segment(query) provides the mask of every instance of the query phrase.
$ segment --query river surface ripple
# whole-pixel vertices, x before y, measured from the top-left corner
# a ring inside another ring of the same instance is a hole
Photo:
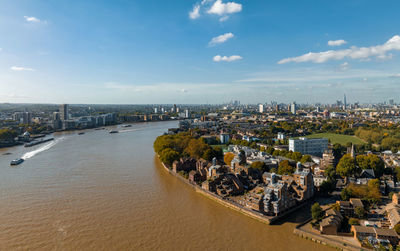
[[[176,127],[178,122],[135,123],[128,133],[109,134],[107,130],[87,130],[83,136],[73,132],[54,134],[55,142],[28,148],[19,146],[0,150],[0,250],[171,250],[323,250],[328,248],[292,235],[294,222],[303,220],[301,215],[290,218],[289,222],[273,226],[266,225],[225,207],[197,193],[183,183],[167,173],[161,166],[152,149],[154,139],[172,127]],[[11,159],[26,157],[25,162],[15,168],[9,165]]]

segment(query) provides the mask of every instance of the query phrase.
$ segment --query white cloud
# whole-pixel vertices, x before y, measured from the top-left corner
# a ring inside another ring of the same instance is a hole
[[[4,49],[0,48],[0,52]]]
[[[241,11],[242,9],[242,5],[234,2],[231,2],[223,3],[222,0],[218,0],[214,2],[214,3],[211,7],[207,12],[207,13],[212,14],[216,14],[221,16],[223,15],[236,13]]]
[[[14,71],[35,71],[35,69],[24,67],[12,66],[10,69]]]
[[[181,91],[179,92],[183,93],[187,93],[188,91],[188,90],[183,88],[179,90]]]
[[[224,16],[220,18],[219,21],[222,22],[227,21],[229,18],[229,16]]]
[[[347,62],[343,62],[345,63],[340,64],[340,69],[343,70],[348,70],[349,68],[349,63]]]
[[[196,4],[193,8],[193,10],[189,12],[189,15],[190,19],[194,19],[192,20],[199,18],[200,16],[200,5]]]
[[[400,36],[395,34],[392,38],[382,45],[373,46],[369,47],[359,47],[353,46],[348,49],[338,50],[332,50],[321,52],[314,53],[312,52],[296,57],[292,57],[283,59],[278,62],[278,64],[283,64],[291,62],[297,62],[295,63],[304,62],[323,63],[330,60],[341,60],[345,58],[365,60],[369,60],[369,58],[375,56],[379,59],[385,59],[390,58],[390,54],[386,54],[390,51],[400,51]]]
[[[120,84],[115,82],[109,82],[104,84],[104,87],[108,89],[112,89],[125,92],[140,92],[143,90],[140,87],[133,85]]]
[[[396,74],[394,74],[389,77],[397,78],[400,78],[400,73]]]
[[[35,17],[31,16],[24,16],[25,20],[28,22],[36,23],[40,23],[41,21],[41,20]]]
[[[238,55],[227,56],[223,56],[217,55],[213,57],[213,61],[216,62],[222,62],[220,61],[230,62],[242,59],[242,57]]]
[[[242,83],[264,83],[262,84],[271,83],[276,84],[291,83],[289,84],[298,83],[318,83],[322,81],[327,81],[331,82],[336,81],[353,81],[365,78],[376,79],[386,79],[390,76],[393,76],[393,73],[368,68],[364,69],[352,69],[350,66],[349,69],[338,74],[337,68],[322,68],[318,66],[314,66],[310,67],[301,67],[293,69],[283,69],[279,71],[274,70],[270,71],[254,73],[248,78],[236,80],[235,82]]]
[[[347,43],[347,41],[343,40],[330,40],[329,42],[328,40],[328,45],[331,46],[339,46],[343,45]]]
[[[215,45],[223,43],[234,37],[234,34],[232,33],[225,33],[225,34],[212,38],[210,42],[209,41],[209,46],[215,46]]]

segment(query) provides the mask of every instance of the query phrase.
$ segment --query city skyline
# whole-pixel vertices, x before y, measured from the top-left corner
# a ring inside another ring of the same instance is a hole
[[[9,102],[15,103],[128,104],[162,103],[193,104],[205,103],[218,104],[231,100],[239,100],[243,103],[262,103],[273,100],[288,103],[333,103],[346,93],[347,103],[383,102],[392,99],[399,103],[397,86],[400,82],[399,58],[400,42],[399,20],[396,15],[400,5],[397,1],[388,1],[385,6],[377,6],[375,1],[337,1],[330,3],[317,1],[281,3],[267,3],[263,1],[228,1],[214,0],[169,2],[152,0],[144,2],[120,1],[109,3],[105,1],[53,1],[3,1],[0,13],[0,29],[4,35],[0,40],[0,103]]]

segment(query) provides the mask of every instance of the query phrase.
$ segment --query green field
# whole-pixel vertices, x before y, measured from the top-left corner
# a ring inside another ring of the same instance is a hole
[[[318,134],[313,134],[305,136],[307,138],[328,138],[332,144],[338,143],[342,145],[346,145],[346,143],[350,142],[356,145],[362,144],[366,143],[363,140],[355,136],[348,135],[344,135],[331,133],[316,133]]]

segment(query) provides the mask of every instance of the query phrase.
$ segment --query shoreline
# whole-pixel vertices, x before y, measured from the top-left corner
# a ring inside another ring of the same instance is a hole
[[[307,202],[301,204],[294,207],[289,210],[278,216],[266,216],[262,214],[255,211],[252,211],[246,208],[231,201],[229,201],[215,194],[210,192],[203,189],[199,186],[190,182],[186,179],[177,173],[175,173],[168,168],[157,156],[165,171],[174,176],[191,187],[197,192],[210,199],[233,210],[243,214],[249,217],[259,221],[268,225],[271,225],[282,219],[286,217],[291,213],[301,208],[307,204]]]
[[[256,220],[268,225],[272,225],[276,222],[288,216],[289,214],[294,212],[306,205],[308,202],[299,205],[287,211],[281,215],[273,217],[274,216],[266,216],[251,210],[245,208],[233,202],[227,200],[217,195],[203,189],[196,184],[191,183],[186,179],[177,173],[175,173],[166,166],[157,156],[158,159],[166,172],[176,177],[181,181],[188,185],[198,193],[226,207],[242,214]],[[306,220],[306,221],[296,225],[292,233],[298,237],[308,240],[312,241],[319,244],[341,250],[350,250],[354,251],[359,250],[367,250],[366,248],[358,247],[337,241],[325,236],[318,234],[309,232],[301,228],[310,222],[310,219]]]

